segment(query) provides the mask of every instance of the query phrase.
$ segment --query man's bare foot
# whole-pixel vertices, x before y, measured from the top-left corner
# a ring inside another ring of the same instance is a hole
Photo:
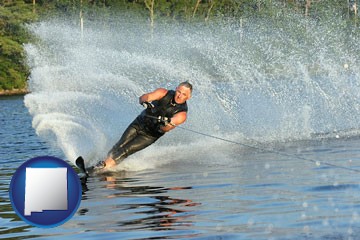
[[[115,160],[112,159],[112,157],[108,157],[104,162],[105,162],[105,166],[104,169],[112,168],[112,167],[116,166],[116,164]]]
[[[103,161],[100,161],[95,165],[87,169],[90,172],[103,172],[108,170],[115,166],[116,166],[116,162],[110,157],[109,157]]]

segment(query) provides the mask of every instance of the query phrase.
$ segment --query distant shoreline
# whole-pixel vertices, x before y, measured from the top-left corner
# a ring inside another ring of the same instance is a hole
[[[20,89],[4,90],[0,90],[0,96],[5,96],[20,95],[24,95],[30,92],[28,89],[24,88],[25,89]]]

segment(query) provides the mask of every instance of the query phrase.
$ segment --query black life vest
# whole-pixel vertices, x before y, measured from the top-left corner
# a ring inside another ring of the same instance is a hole
[[[165,96],[159,100],[153,101],[154,108],[150,109],[146,109],[141,113],[141,117],[143,121],[143,122],[147,127],[148,128],[152,130],[158,130],[161,123],[154,118],[156,118],[160,116],[163,117],[172,118],[176,113],[183,112],[187,112],[188,108],[186,102],[185,102],[181,104],[177,104],[174,99],[175,95],[175,91],[173,90],[169,90]]]

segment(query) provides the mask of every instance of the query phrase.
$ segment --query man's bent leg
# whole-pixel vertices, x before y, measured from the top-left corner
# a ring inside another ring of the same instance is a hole
[[[122,153],[123,151],[123,146],[133,139],[137,136],[137,130],[138,126],[136,121],[135,119],[128,127],[123,134],[120,139],[112,148],[109,152],[107,158],[103,161],[98,162],[95,166],[91,167],[93,171],[101,170],[105,168],[110,168],[116,165],[116,161],[113,158],[114,155],[118,155]]]
[[[160,138],[148,135],[142,133],[140,134],[139,134],[131,141],[124,146],[123,145],[123,150],[122,154],[115,158],[113,159],[118,163],[130,155],[143,149],[147,147],[152,144]]]
[[[138,135],[124,146],[111,152],[110,154],[104,162],[102,169],[110,168],[118,164],[130,155],[147,147],[156,141],[159,138],[155,137],[141,134],[138,134]]]
[[[136,123],[134,122],[130,124],[123,134],[120,139],[112,148],[109,152],[108,155],[110,158],[111,154],[119,155],[117,154],[117,152],[121,152],[122,147],[134,139],[138,134],[138,127]]]

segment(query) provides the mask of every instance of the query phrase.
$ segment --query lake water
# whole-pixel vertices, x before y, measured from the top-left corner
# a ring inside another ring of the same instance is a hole
[[[360,57],[359,33],[340,16],[333,16],[320,21],[285,11],[276,16],[245,19],[241,21],[227,19],[206,23],[160,23],[151,31],[146,20],[124,16],[93,16],[85,21],[82,33],[76,19],[55,18],[27,25],[37,41],[24,45],[30,72],[28,84],[31,92],[24,97],[5,97],[0,100],[1,141],[0,148],[0,195],[1,199],[0,238],[111,239],[166,239],[170,238],[219,239],[359,239],[360,231],[360,146]],[[194,86],[186,123],[167,134],[148,148],[129,157],[112,174],[91,176],[84,184],[83,198],[78,211],[71,220],[56,228],[44,229],[29,226],[15,215],[9,202],[8,187],[12,174],[20,164],[30,158],[43,155],[52,155],[73,163],[77,156],[83,155],[89,166],[102,159],[128,125],[143,109],[138,103],[138,97],[159,87],[174,89],[179,82],[189,80]]]
[[[75,216],[64,224],[56,228],[44,229],[30,226],[18,218],[11,207],[8,193],[9,185],[13,173],[19,165],[30,158],[43,155],[50,155],[65,158],[62,152],[55,148],[50,147],[38,137],[31,125],[32,119],[24,105],[22,97],[1,97],[0,102],[1,139],[0,137],[0,238],[14,239],[35,238],[78,239],[176,239],[180,238],[199,239],[359,239],[360,229],[360,187],[359,182],[360,160],[360,137],[325,138],[314,140],[287,142],[257,147],[271,149],[271,151],[247,148],[237,144],[225,143],[215,139],[202,139],[212,144],[212,148],[216,148],[217,156],[206,155],[207,148],[186,146],[187,153],[183,159],[177,151],[165,156],[171,160],[155,168],[133,171],[122,171],[90,177],[83,186],[82,202]],[[326,165],[327,163],[346,168]]]

